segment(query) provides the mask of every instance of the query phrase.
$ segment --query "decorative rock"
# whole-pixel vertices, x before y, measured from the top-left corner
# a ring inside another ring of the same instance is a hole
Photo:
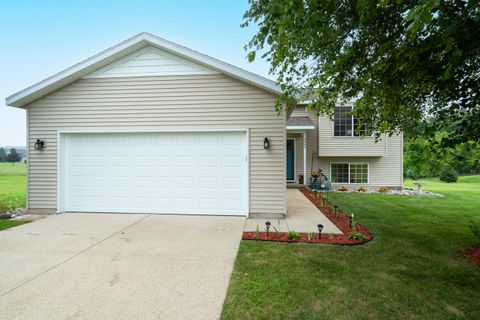
[[[368,190],[364,192],[360,192],[355,189],[344,191],[339,191],[338,189],[334,189],[329,192],[332,192],[349,193],[370,194],[396,195],[415,196],[432,196],[443,197],[443,195],[441,194],[433,193],[428,191],[424,191],[418,192],[412,189],[406,188],[402,188],[404,189],[389,189],[388,192],[379,192],[378,190],[374,189],[368,189]]]
[[[0,220],[4,220],[12,218],[12,215],[9,213],[1,213],[0,216]]]

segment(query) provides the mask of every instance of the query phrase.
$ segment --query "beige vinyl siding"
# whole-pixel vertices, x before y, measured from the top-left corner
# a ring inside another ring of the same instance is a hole
[[[358,138],[354,137],[349,144],[355,145],[348,148],[358,151],[359,156],[344,156],[343,150],[346,146],[340,145],[336,148],[337,152],[330,157],[319,157],[315,154],[322,153],[322,144],[318,144],[318,136],[321,138],[328,134],[332,135],[331,127],[333,123],[325,117],[317,118],[315,112],[305,110],[305,106],[297,106],[291,114],[297,116],[301,116],[308,115],[317,126],[315,130],[307,130],[307,179],[310,179],[312,156],[314,152],[313,170],[322,169],[324,174],[330,179],[330,163],[335,162],[340,162],[351,163],[356,162],[369,164],[369,181],[368,185],[375,186],[380,186],[401,187],[403,182],[403,135],[399,135],[390,137],[385,137],[380,143],[384,151],[384,156],[361,156],[367,152],[369,147],[361,143]],[[303,175],[303,137],[299,134],[288,133],[288,137],[296,137],[296,179],[298,179],[298,175]],[[319,135],[319,130],[322,131],[322,125],[328,128],[323,135]],[[325,124],[325,118],[329,123]]]
[[[82,79],[34,102],[29,105],[29,146],[30,150],[29,183],[29,208],[34,209],[57,209],[57,131],[63,131],[176,131],[249,129],[249,172],[250,214],[284,214],[286,209],[285,198],[285,117],[276,115],[274,108],[275,95],[221,74],[211,75],[166,76],[119,78],[96,78]],[[47,148],[42,151],[32,151],[34,141],[38,138],[47,139]],[[262,149],[264,136],[271,138],[271,148],[267,150]]]
[[[377,142],[376,143],[374,137],[353,137],[333,136],[333,122],[327,116],[320,116],[318,120],[319,157],[346,156],[368,156],[372,157],[379,156],[384,156],[386,153],[386,145],[385,140]]]

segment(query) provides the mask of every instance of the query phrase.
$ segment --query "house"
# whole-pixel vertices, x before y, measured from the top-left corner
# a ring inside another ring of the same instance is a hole
[[[365,126],[357,130],[358,123],[351,113],[352,103],[348,103],[335,108],[333,121],[326,116],[317,116],[315,110],[308,110],[306,104],[301,104],[295,107],[287,121],[287,132],[286,169],[287,183],[298,184],[300,175],[304,177],[304,183],[310,181],[311,173],[320,169],[330,182],[335,186],[345,186],[352,189],[362,186],[373,188],[384,186],[390,188],[401,188],[403,183],[403,134],[389,136],[383,135],[381,140],[376,142],[374,137],[366,135],[361,137],[361,130],[366,130]]]
[[[377,144],[371,139],[342,135],[352,131],[343,116],[335,121],[334,130],[327,117],[318,119],[302,105],[298,106],[288,118],[285,114],[277,115],[274,109],[275,99],[281,92],[279,87],[272,81],[147,33],[141,33],[88,59],[8,97],[7,105],[26,109],[27,115],[27,135],[28,139],[27,206],[30,212],[41,213],[80,212],[107,212],[224,215],[283,217],[286,213],[286,180],[298,183],[298,176],[303,174],[308,179],[311,169],[320,167],[338,183],[351,184],[401,186],[402,166],[401,137],[386,138]]]

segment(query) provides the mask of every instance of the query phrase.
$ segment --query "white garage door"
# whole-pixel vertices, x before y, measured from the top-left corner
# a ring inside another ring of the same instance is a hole
[[[247,164],[247,140],[245,132],[202,132],[180,133],[124,133],[64,134],[62,174],[64,205],[65,211],[185,214],[234,215],[246,215],[248,211]]]

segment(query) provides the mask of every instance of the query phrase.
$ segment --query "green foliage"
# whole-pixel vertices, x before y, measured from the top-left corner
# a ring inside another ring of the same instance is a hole
[[[8,153],[6,157],[6,161],[9,162],[13,163],[21,161],[21,157],[22,158],[20,154],[18,154],[15,148],[11,148],[9,153]]]
[[[480,142],[480,95],[479,66],[480,21],[478,14],[478,0],[453,0],[449,1],[429,0],[397,1],[347,1],[327,0],[320,1],[302,0],[249,0],[251,6],[244,15],[243,28],[253,24],[258,27],[258,31],[246,46],[249,62],[255,58],[254,52],[263,52],[262,58],[268,61],[283,91],[276,104],[277,111],[289,110],[299,100],[313,99],[309,106],[319,113],[330,115],[339,101],[356,100],[354,114],[373,131],[377,138],[383,133],[392,134],[404,130],[412,120],[429,118],[433,120],[427,126],[430,132],[444,130],[450,133],[442,142],[450,145],[471,140]]]
[[[6,192],[1,194],[0,195],[0,213],[11,212],[17,207],[20,200],[19,196],[17,195],[12,192]]]
[[[314,232],[309,232],[308,231],[307,236],[308,241],[312,241],[314,236]]]
[[[255,233],[256,239],[259,239],[260,235],[260,228],[258,224],[257,224],[256,228],[256,232]]]
[[[2,147],[0,147],[0,162],[5,162],[6,160],[7,155],[5,149]]]
[[[290,230],[292,231],[289,231],[287,235],[288,239],[293,240],[298,240],[300,239],[300,235],[299,233],[294,231],[295,230]]]
[[[460,173],[472,174],[480,172],[480,145],[471,141],[458,144],[452,147],[444,147],[442,141],[448,134],[445,132],[440,132],[436,134],[435,141],[433,142],[426,138],[422,137],[418,137],[412,138],[407,135],[404,142],[404,171],[407,177],[416,180],[420,178],[438,176],[443,167],[450,166]],[[424,135],[424,130],[415,134]]]
[[[476,223],[475,223],[472,221],[471,220],[470,227],[470,228],[474,236],[477,240],[479,243],[480,241],[480,224]]]
[[[439,177],[440,180],[448,183],[457,182],[458,178],[458,174],[454,168],[449,165],[446,165],[441,169]]]
[[[352,231],[348,233],[348,238],[362,241],[363,239],[364,241],[364,237],[363,234],[355,230],[352,230]]]

